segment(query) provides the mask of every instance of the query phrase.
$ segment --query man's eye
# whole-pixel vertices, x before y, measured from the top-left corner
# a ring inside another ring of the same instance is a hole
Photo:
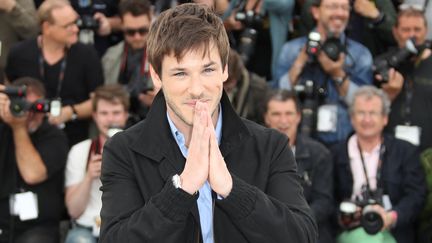
[[[203,72],[209,73],[215,71],[215,69],[213,68],[207,68],[203,70],[205,71]]]
[[[186,75],[185,72],[176,72],[178,73],[174,73],[174,76],[178,77],[182,77]]]

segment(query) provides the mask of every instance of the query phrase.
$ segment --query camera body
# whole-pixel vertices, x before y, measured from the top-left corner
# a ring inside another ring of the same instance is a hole
[[[336,61],[338,60],[341,53],[345,53],[346,49],[339,38],[332,36],[328,37],[322,44],[321,41],[321,35],[317,32],[313,31],[309,33],[306,46],[306,51],[309,56],[313,59],[316,59],[316,56],[320,53],[318,52],[323,51],[331,60]]]
[[[244,25],[245,29],[241,33],[239,38],[239,42],[237,50],[241,58],[245,65],[247,64],[250,58],[254,52],[258,33],[257,29],[261,27],[263,23],[263,16],[259,13],[254,10],[246,10],[245,8],[247,1],[243,0],[238,3],[236,8],[238,9],[234,16],[236,21],[240,21]]]
[[[28,102],[26,99],[26,95],[27,91],[26,86],[12,87],[14,86],[6,86],[5,90],[0,92],[7,94],[11,102],[9,107],[10,111],[13,116],[17,117],[24,116],[25,112],[30,111],[44,113],[51,111],[51,105],[49,101],[44,99],[40,99],[32,103]]]
[[[100,25],[99,21],[95,19],[90,15],[82,15],[77,21],[77,25],[80,30],[91,30],[96,31],[98,30]]]
[[[366,233],[373,235],[379,232],[382,228],[384,224],[384,220],[381,216],[379,212],[374,209],[373,205],[383,205],[382,200],[383,194],[381,188],[374,191],[368,190],[363,191],[361,198],[358,198],[354,201],[345,201],[340,204],[339,209],[340,217],[340,221],[343,227],[349,229],[353,226],[362,226]],[[360,215],[358,215],[357,208],[361,208]]]
[[[380,56],[375,59],[372,68],[374,73],[379,75],[383,78],[380,80],[375,80],[375,85],[379,87],[384,83],[387,83],[389,79],[389,69],[393,68],[397,69],[402,63],[408,60],[413,57],[419,56],[426,49],[431,49],[431,41],[425,41],[425,43],[421,45],[415,45],[415,37],[407,40],[404,47],[400,48],[395,51],[390,53],[387,55]]]
[[[324,99],[326,95],[325,89],[321,87],[316,87],[314,81],[310,80],[306,80],[306,81],[298,84],[294,86],[294,90],[299,99],[301,106],[302,121],[301,122],[299,128],[301,134],[311,137],[316,129],[316,124],[317,120],[316,113],[317,109],[320,104]]]

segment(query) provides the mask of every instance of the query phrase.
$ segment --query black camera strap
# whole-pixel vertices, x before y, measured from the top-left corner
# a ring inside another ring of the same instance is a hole
[[[383,158],[385,151],[385,147],[382,138],[381,142],[382,141],[380,146],[378,162],[377,173],[376,172],[377,189],[380,187],[381,183],[381,171]],[[369,192],[370,192],[374,191],[371,189],[368,175],[367,171],[366,166],[359,141],[357,140],[358,151],[359,151],[360,156],[364,174],[366,182],[366,185]]]
[[[403,114],[405,125],[411,126],[411,106],[413,95],[413,77],[412,75],[408,75],[411,77],[408,77],[408,82],[404,82],[403,84],[405,92],[405,97],[404,114]]]
[[[123,53],[122,60],[120,68],[120,72],[123,78],[127,77],[126,73],[128,72],[127,67],[129,51],[128,45],[125,42],[124,46],[124,50]],[[149,64],[147,61],[147,53],[145,48],[143,48],[142,59],[141,57],[140,68],[140,76],[149,76],[149,68],[150,70]],[[130,81],[128,80],[123,80],[123,82],[127,83]]]
[[[60,94],[61,92],[64,79],[65,72],[67,64],[67,56],[68,50],[66,47],[64,51],[64,56],[62,60],[60,65],[60,69],[55,98],[58,99],[60,98]],[[45,62],[43,54],[43,43],[42,38],[40,38],[39,45],[39,70],[41,78],[46,81],[45,78],[46,73],[45,72]]]

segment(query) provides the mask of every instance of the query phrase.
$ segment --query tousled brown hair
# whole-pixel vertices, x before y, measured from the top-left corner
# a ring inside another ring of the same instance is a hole
[[[54,23],[54,20],[52,14],[53,10],[65,7],[66,6],[71,6],[69,1],[67,0],[45,0],[40,6],[37,11],[37,13],[40,26],[41,25],[45,22]]]
[[[100,86],[95,90],[94,95],[92,99],[92,110],[94,113],[97,109],[97,105],[99,100],[105,100],[111,103],[118,104],[118,103],[122,104],[126,111],[130,110],[129,109],[130,103],[129,96],[125,89],[119,84],[105,84],[107,85]]]
[[[221,57],[221,61],[223,68],[227,64],[229,49],[229,43],[226,31],[220,18],[209,8],[202,4],[187,3],[168,10],[162,13],[151,26],[147,41],[147,51],[149,62],[157,73],[161,76],[162,63],[164,56],[173,54],[180,61],[188,51],[196,51],[203,50],[203,56],[209,53],[212,44],[216,46]]]

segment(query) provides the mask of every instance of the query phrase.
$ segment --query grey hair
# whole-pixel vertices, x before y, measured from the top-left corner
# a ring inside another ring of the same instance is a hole
[[[377,87],[369,85],[364,85],[366,86],[362,86],[355,92],[353,97],[349,105],[349,111],[351,115],[353,114],[354,110],[354,103],[357,97],[364,97],[369,100],[370,99],[374,97],[379,97],[382,102],[382,114],[387,116],[390,112],[390,107],[391,103],[389,98],[387,94],[381,89],[378,89]]]

